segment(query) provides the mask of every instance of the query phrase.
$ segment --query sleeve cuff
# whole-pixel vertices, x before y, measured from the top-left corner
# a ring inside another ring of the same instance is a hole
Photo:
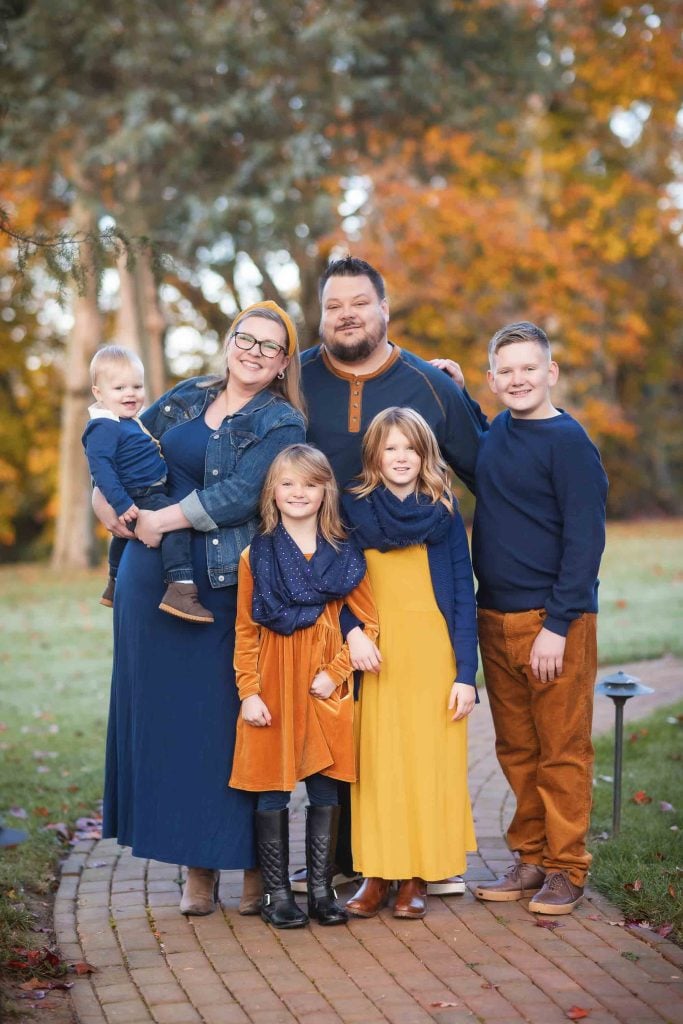
[[[548,615],[543,623],[543,627],[549,631],[566,638],[571,623],[570,621],[562,620]]]
[[[217,529],[217,525],[200,502],[196,489],[179,502],[181,510],[194,529],[200,532],[208,532]]]

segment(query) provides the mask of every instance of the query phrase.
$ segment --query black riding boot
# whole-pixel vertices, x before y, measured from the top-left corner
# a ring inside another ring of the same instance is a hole
[[[339,805],[312,806],[306,808],[306,848],[308,911],[310,917],[323,925],[333,925],[347,923],[349,915],[336,901],[336,893],[331,884],[333,868],[333,857],[336,845],[339,816]]]
[[[294,899],[289,880],[289,814],[287,808],[282,810],[256,811],[255,816],[258,860],[263,877],[263,903],[261,911],[262,919],[278,928],[296,928],[304,926],[308,923],[308,917],[297,905]]]

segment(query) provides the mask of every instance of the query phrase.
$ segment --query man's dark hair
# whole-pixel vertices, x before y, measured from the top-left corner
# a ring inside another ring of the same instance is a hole
[[[319,283],[319,298],[321,298],[324,287],[329,278],[336,276],[346,277],[367,276],[371,281],[380,301],[384,299],[386,295],[384,280],[379,272],[363,259],[349,256],[330,262],[321,276]]]

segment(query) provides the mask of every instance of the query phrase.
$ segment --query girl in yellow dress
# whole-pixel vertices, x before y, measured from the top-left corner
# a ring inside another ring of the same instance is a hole
[[[302,927],[309,919],[295,903],[290,886],[288,866],[288,806],[291,792],[298,780],[305,780],[310,804],[306,811],[306,848],[309,915],[325,926],[345,923],[347,916],[330,885],[339,811],[336,779],[351,782],[356,778],[353,732],[353,694],[348,685],[352,670],[348,646],[341,636],[339,617],[343,604],[363,624],[370,641],[377,637],[376,613],[362,553],[347,541],[339,514],[338,491],[330,464],[320,451],[299,443],[284,449],[275,459],[266,478],[261,498],[262,530],[242,554],[239,562],[235,657],[236,683],[241,701],[230,786],[259,794],[255,818],[258,857],[263,877],[263,919],[279,928]]]
[[[392,407],[375,416],[363,441],[363,470],[358,483],[342,500],[351,539],[364,550],[379,617],[381,666],[378,675],[364,674],[358,710],[359,778],[351,793],[353,863],[365,875],[362,885],[346,909],[355,916],[372,917],[387,903],[392,880],[400,880],[393,916],[420,919],[426,912],[426,883],[464,872],[467,852],[476,848],[467,783],[467,719],[476,701],[477,644],[474,587],[467,539],[435,437],[423,417],[412,409]]]

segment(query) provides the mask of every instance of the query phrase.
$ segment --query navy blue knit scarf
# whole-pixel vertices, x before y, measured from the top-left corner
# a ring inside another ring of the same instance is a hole
[[[342,498],[343,515],[351,528],[350,539],[362,549],[376,549],[383,552],[396,548],[420,544],[438,544],[446,538],[452,522],[452,516],[444,504],[439,501],[434,504],[426,494],[410,495],[401,501],[387,487],[379,486],[363,499],[347,493]]]
[[[282,635],[290,635],[295,631],[314,624],[328,602],[347,596],[365,577],[366,566],[363,554],[350,543],[341,541],[339,551],[318,535],[315,554],[308,560],[280,522],[273,533],[254,536],[250,549],[250,565],[254,581],[252,616],[254,621]]]

